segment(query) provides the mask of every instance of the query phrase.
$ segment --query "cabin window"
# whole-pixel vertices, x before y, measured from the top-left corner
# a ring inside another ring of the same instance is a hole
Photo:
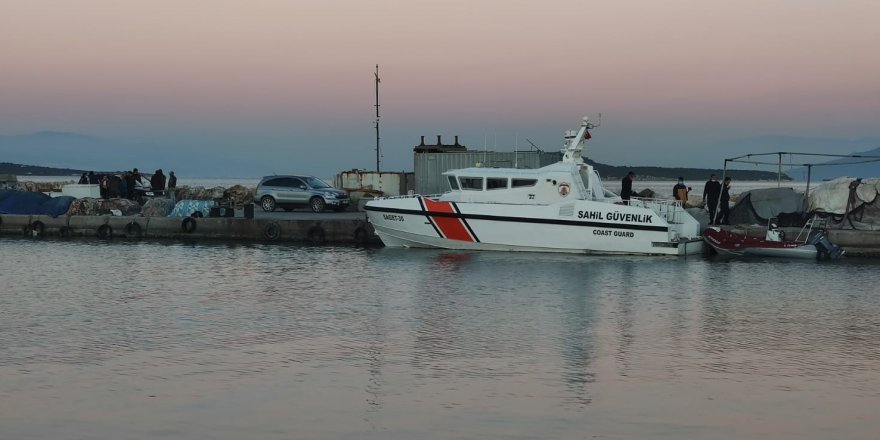
[[[507,189],[508,185],[508,178],[486,178],[486,189],[488,190]]]
[[[515,188],[528,187],[532,187],[536,185],[537,183],[537,179],[512,179],[512,187]]]
[[[448,178],[449,184],[452,190],[459,190],[459,187],[457,179],[453,176],[447,176]]]
[[[483,191],[483,177],[459,177],[461,189],[466,190],[470,190]]]

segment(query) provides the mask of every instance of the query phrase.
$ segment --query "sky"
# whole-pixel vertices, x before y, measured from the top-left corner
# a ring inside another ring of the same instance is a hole
[[[441,0],[150,0],[0,0],[0,135],[20,135],[46,130],[70,132],[125,142],[137,142],[229,161],[229,169],[209,171],[222,174],[299,172],[325,176],[351,168],[375,169],[375,66],[379,64],[383,170],[412,170],[412,148],[422,136],[451,140],[455,134],[469,147],[509,151],[529,140],[547,150],[559,149],[564,130],[576,128],[584,115],[603,115],[586,154],[592,159],[616,165],[719,166],[725,153],[709,151],[717,141],[772,134],[849,139],[880,136],[880,25],[880,2],[856,0],[543,0]]]

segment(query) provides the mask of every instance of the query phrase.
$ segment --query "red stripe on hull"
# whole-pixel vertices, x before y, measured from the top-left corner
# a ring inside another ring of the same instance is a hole
[[[449,217],[437,217],[431,216],[431,218],[443,234],[447,239],[463,241],[474,242],[473,238],[467,230],[461,219]],[[456,213],[451,202],[437,202],[424,198],[424,202],[425,208],[428,213],[434,212],[451,213]]]

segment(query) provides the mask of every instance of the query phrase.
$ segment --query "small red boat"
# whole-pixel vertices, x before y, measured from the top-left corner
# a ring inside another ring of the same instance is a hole
[[[774,218],[770,220],[765,238],[756,237],[724,230],[717,227],[711,227],[704,230],[703,235],[704,241],[720,255],[733,256],[749,256],[815,259],[824,256],[833,259],[841,258],[846,252],[829,240],[821,228],[815,228],[813,220],[808,221],[795,240],[785,240],[783,231],[778,228]]]

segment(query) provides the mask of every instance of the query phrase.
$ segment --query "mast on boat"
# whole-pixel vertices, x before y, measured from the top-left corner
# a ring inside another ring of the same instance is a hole
[[[380,79],[378,73],[378,63],[374,74],[375,77],[376,111],[375,127],[376,133],[376,172],[379,173],[380,171],[380,136],[379,123],[380,119],[379,108],[379,87]]]
[[[600,124],[591,122],[589,118],[585,116],[582,121],[580,129],[576,132],[573,130],[566,131],[565,138],[565,147],[562,151],[563,157],[562,161],[577,164],[583,164],[583,159],[582,154],[586,141],[591,138],[589,131]]]

